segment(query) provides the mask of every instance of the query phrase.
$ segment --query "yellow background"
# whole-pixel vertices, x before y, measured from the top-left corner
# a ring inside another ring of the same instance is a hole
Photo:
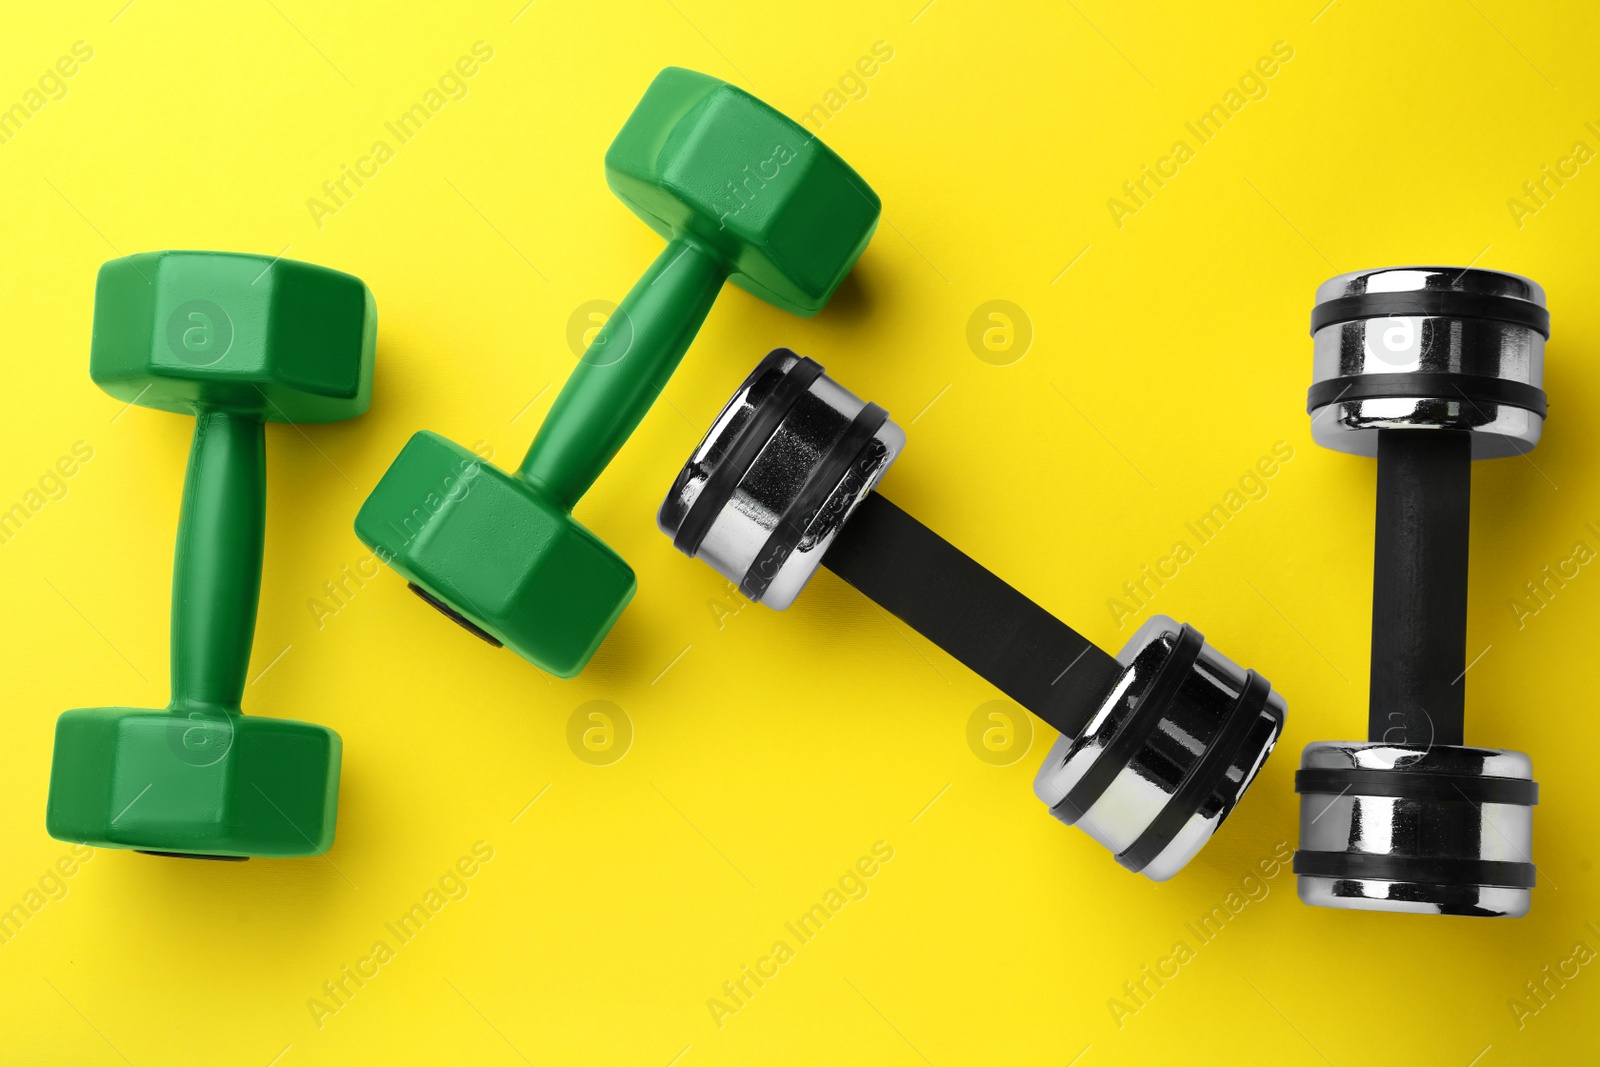
[[[95,454],[0,550],[7,733],[0,749],[0,908],[22,901],[69,848],[43,832],[54,716],[71,706],[164,704],[172,541],[191,422],[111,401],[86,375],[94,272],[108,257],[170,247],[282,253],[358,274],[381,311],[372,412],[351,424],[271,429],[265,577],[246,710],[330,724],[346,742],[338,838],[327,858],[217,865],[99,851],[0,950],[0,1062],[22,1064],[724,1064],[1563,1063],[1593,1060],[1600,971],[1587,966],[1520,1022],[1507,1003],[1585,944],[1596,951],[1594,620],[1600,584],[1588,567],[1519,628],[1511,599],[1595,532],[1600,171],[1590,162],[1537,212],[1517,220],[1506,202],[1600,127],[1593,7],[1486,0],[1185,5],[810,2],[798,5],[652,0],[627,7],[569,1],[427,4],[97,2],[8,6],[0,39],[0,103],[15,103],[79,39],[95,54],[0,152],[0,306],[7,382],[0,392],[0,508],[21,501],[78,440]],[[1108,648],[1126,640],[1106,604],[1282,440],[1294,456],[1154,601],[1272,680],[1291,707],[1280,749],[1218,838],[1171,884],[1149,884],[1049,816],[1030,791],[1049,731],[1008,767],[981,762],[966,743],[969,717],[998,694],[825,573],[787,614],[739,606],[713,572],[678,555],[652,521],[661,493],[722,402],[762,353],[782,343],[819,359],[843,384],[889,408],[911,434],[888,495]],[[1297,829],[1292,777],[1301,746],[1365,729],[1374,466],[1312,446],[1303,409],[1314,286],[1335,271],[1418,261],[1468,262],[1530,274],[1550,292],[1549,432],[1534,456],[1479,465],[1474,490],[1470,650],[1469,740],[1532,752],[1541,785],[1533,913],[1521,921],[1436,920],[1309,909],[1295,900],[1291,874],[1245,882]],[[735,81],[794,117],[817,105],[879,40],[894,52],[822,134],[883,196],[883,225],[833,306],[804,322],[730,288],[659,403],[577,513],[638,570],[640,593],[584,675],[563,683],[468,637],[418,602],[387,569],[320,621],[310,603],[366,556],[352,516],[409,433],[425,426],[514,464],[575,360],[565,338],[575,308],[624,294],[660,244],[605,188],[603,151],[656,70],[677,63]],[[869,886],[719,1029],[707,1005],[879,840],[895,850]],[[494,59],[320,229],[306,205],[480,39]],[[494,858],[320,1028],[309,1004],[481,840]],[[593,699],[622,708],[635,735],[624,759],[595,767],[568,748],[568,719]],[[1032,347],[1006,366],[980,360],[966,339],[973,309],[999,298],[1025,309]],[[1184,131],[1282,40],[1294,55],[1206,146]],[[1106,203],[1181,138],[1196,156],[1119,229]],[[1120,1027],[1109,1003],[1182,940],[1195,957]],[[1207,944],[1186,927],[1251,884],[1256,896]]]

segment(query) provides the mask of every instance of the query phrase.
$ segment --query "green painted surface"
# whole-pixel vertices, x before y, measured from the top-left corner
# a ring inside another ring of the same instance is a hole
[[[370,395],[377,318],[371,294],[357,278],[313,265],[261,256],[205,252],[159,252],[110,261],[101,269],[96,293],[90,376],[113,396],[147,406],[193,414],[196,419],[176,540],[171,619],[171,701],[167,709],[89,708],[65,712],[58,720],[47,813],[47,830],[57,838],[99,846],[218,856],[292,856],[321,854],[331,846],[335,830],[341,743],[332,729],[302,722],[247,716],[241,712],[259,596],[265,519],[265,421],[317,422],[354,417],[366,409]]]
[[[410,581],[530,662],[563,678],[581,671],[633,595],[636,580],[627,564],[572,517],[571,510],[626,441],[663,390],[726,280],[789,312],[810,316],[821,309],[867,246],[880,218],[879,198],[849,166],[801,126],[734,86],[688,70],[668,67],[657,76],[606,153],[606,180],[621,199],[669,243],[599,332],[560,392],[518,471],[511,475],[430,433],[417,433],[395,460],[356,518],[356,534]]]

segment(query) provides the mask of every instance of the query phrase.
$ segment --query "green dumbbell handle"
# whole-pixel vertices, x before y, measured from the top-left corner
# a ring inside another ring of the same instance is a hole
[[[568,378],[518,470],[553,504],[570,511],[623,445],[659,395],[693,339],[730,271],[723,258],[683,237],[671,241],[600,330],[581,361]],[[630,344],[625,354],[608,362],[590,353],[610,353],[615,344]]]
[[[265,426],[258,417],[202,409],[196,420],[176,541],[171,618],[171,711],[238,711],[246,680],[260,591],[265,521]]]

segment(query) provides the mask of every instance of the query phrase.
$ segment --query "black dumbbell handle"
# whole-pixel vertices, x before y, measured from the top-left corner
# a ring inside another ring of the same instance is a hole
[[[1379,430],[1369,725],[1369,741],[1419,745],[1460,745],[1464,743],[1464,684],[1466,640],[1471,445],[1470,434],[1462,431]]]
[[[823,559],[823,564],[875,602],[897,616],[1063,734],[1073,737],[1081,733],[1122,672],[1119,662],[879,494],[872,491],[856,508]]]

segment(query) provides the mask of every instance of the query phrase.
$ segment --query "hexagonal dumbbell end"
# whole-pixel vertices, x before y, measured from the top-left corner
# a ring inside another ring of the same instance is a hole
[[[206,858],[286,857],[318,855],[331,848],[335,832],[342,743],[336,732],[318,724],[254,716],[218,709],[87,708],[65,712],[58,718],[46,826],[52,837],[106,847]]]
[[[1281,732],[1286,708],[1265,679],[1219,654],[1197,631],[1160,616],[1147,622],[1117,657],[1112,658],[872,490],[905,444],[905,436],[880,407],[862,401],[826,376],[818,364],[782,348],[768,355],[740,387],[674,482],[658,514],[658,524],[680,550],[703,559],[753,600],[781,609],[790,605],[820,564],[826,566],[1059,730],[1061,735],[1038,774],[1035,790],[1059,820],[1080,826],[1128,867],[1158,881],[1170,877],[1209,839],[1254,778]]]
[[[691,235],[700,246],[716,251],[732,271],[730,281],[764,300],[803,317],[818,313],[870,241],[881,211],[879,198],[842,158],[795,122],[736,86],[691,70],[669,66],[657,75],[609,148],[605,160],[607,180],[614,192],[643,220],[669,241]]]
[[[96,285],[90,372],[95,383],[116,399],[187,416],[202,408],[252,416],[266,422],[319,423],[345,420],[365,413],[370,403],[377,322],[373,295],[359,278],[310,263],[250,254],[200,251],[160,251],[109,261],[101,268]]]
[[[518,475],[508,474],[460,446],[428,431],[414,434],[361,508],[354,524],[358,537],[411,583],[422,598],[493,644],[502,644],[553,675],[571,678],[587,663],[635,592],[637,582],[629,565],[565,511],[551,505],[543,494]]]
[[[315,855],[330,848],[335,831],[341,743],[335,731],[311,723],[247,716],[240,711],[258,602],[265,506],[264,421],[323,422],[359,416],[369,404],[377,322],[372,294],[356,277],[290,259],[217,252],[156,252],[110,261],[98,274],[92,339],[91,378],[118,400],[197,416],[177,540],[172,615],[172,699],[167,709],[87,708],[65,712],[58,719],[46,822],[53,837],[100,846],[213,858]]]
[[[879,199],[843,160],[790,119],[731,84],[692,71],[668,67],[655,78],[606,153],[606,179],[619,197],[669,244],[619,305],[562,388],[517,472],[508,475],[433,434],[415,435],[357,516],[356,533],[406,577],[425,600],[479,636],[505,645],[549,672],[568,678],[583,668],[634,593],[636,579],[624,561],[570,517],[572,509],[632,433],[680,361],[726,279],[789,312],[811,316],[825,304],[867,245],[879,218]]]

